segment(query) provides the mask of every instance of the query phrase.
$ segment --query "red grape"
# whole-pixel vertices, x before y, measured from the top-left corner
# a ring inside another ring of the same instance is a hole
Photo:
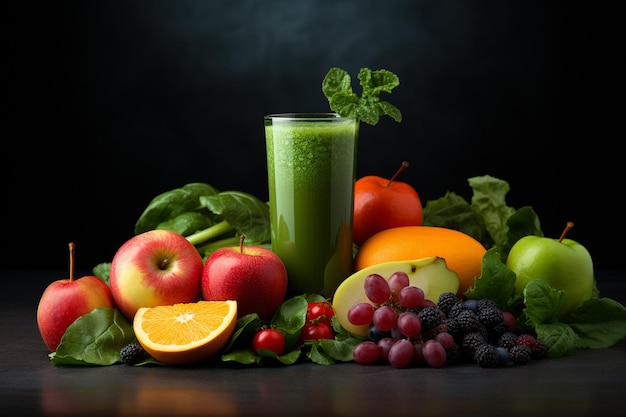
[[[389,300],[391,295],[391,290],[388,283],[381,275],[377,274],[369,274],[365,279],[364,288],[367,298],[371,301],[376,304],[382,304]]]
[[[405,272],[401,271],[397,271],[390,275],[388,280],[388,284],[392,292],[392,297],[393,301],[397,301],[398,295],[403,288],[408,286],[410,282],[409,276]]]
[[[375,310],[373,306],[368,303],[362,302],[352,305],[348,311],[347,316],[349,322],[355,326],[362,325],[371,324]]]
[[[400,314],[397,319],[397,325],[398,329],[404,336],[409,338],[417,336],[421,331],[422,327],[422,323],[419,317],[414,313],[409,311],[405,311]]]
[[[440,342],[435,339],[430,339],[425,342],[422,350],[422,354],[425,360],[431,367],[438,368],[442,367],[445,365],[447,358],[447,354],[444,347]]]
[[[420,307],[424,303],[425,299],[425,293],[421,288],[413,286],[408,286],[403,288],[400,292],[398,296],[398,302],[403,308],[408,309]]]
[[[435,339],[441,343],[445,350],[451,347],[454,342],[454,338],[450,333],[446,332],[439,332],[435,337]]]
[[[393,329],[396,325],[398,316],[396,312],[391,306],[383,305],[375,310],[374,312],[372,321],[377,328],[382,331],[389,331]]]
[[[365,365],[374,363],[380,358],[380,354],[378,345],[372,341],[364,341],[355,346],[353,350],[353,358],[356,363]]]
[[[389,352],[391,347],[399,340],[391,337],[384,337],[377,342],[377,345],[379,349],[379,357],[383,360],[387,362],[388,362]]]
[[[394,343],[391,347],[388,353],[388,362],[395,368],[404,368],[410,364],[414,353],[413,343],[406,339],[401,339]]]

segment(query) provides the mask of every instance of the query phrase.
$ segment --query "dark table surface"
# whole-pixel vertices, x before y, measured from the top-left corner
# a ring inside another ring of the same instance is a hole
[[[568,357],[533,360],[527,365],[488,369],[469,364],[449,366],[439,369],[422,367],[395,369],[388,365],[365,366],[349,363],[327,366],[312,363],[264,368],[250,367],[239,369],[223,366],[173,367],[134,367],[123,365],[84,367],[55,366],[49,361],[48,352],[39,335],[36,322],[36,309],[39,298],[48,282],[65,276],[63,271],[0,271],[4,288],[1,294],[0,414],[4,416],[33,415],[66,416],[253,416],[257,415],[290,416],[455,416],[608,416],[624,416],[623,395],[626,384],[626,340],[608,349],[578,350]],[[595,271],[601,295],[626,304],[626,271]]]

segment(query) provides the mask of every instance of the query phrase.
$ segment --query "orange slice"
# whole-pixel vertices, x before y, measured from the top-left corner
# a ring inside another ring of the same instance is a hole
[[[139,309],[133,319],[133,327],[137,340],[150,355],[162,363],[176,365],[187,364],[206,360],[221,350],[226,344],[234,332],[237,318],[237,303],[233,300],[225,301],[199,301],[195,303],[181,303],[167,306],[145,307]]]

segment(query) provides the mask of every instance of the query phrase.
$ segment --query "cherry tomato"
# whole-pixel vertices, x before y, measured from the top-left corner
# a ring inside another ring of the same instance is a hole
[[[273,352],[277,355],[282,355],[285,345],[285,340],[283,334],[278,330],[270,328],[265,328],[256,333],[253,339],[253,348],[258,355],[260,349],[265,349]]]
[[[321,301],[319,302],[309,302],[307,310],[307,321],[312,321],[317,320],[326,324],[330,325],[330,320],[334,315],[334,311],[330,302],[328,301]]]
[[[306,340],[333,339],[334,339],[334,333],[331,326],[323,322],[319,321],[310,321],[304,324],[302,329],[298,340],[298,344],[302,344]]]

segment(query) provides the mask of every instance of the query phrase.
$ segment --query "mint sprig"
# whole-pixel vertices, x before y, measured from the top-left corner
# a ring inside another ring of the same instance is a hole
[[[372,71],[368,68],[361,68],[358,74],[358,78],[362,89],[362,97],[358,96],[352,89],[350,76],[345,70],[334,67],[329,70],[322,83],[322,91],[327,98],[331,109],[342,117],[355,117],[360,120],[371,125],[376,125],[380,117],[386,115],[391,117],[397,122],[401,122],[402,116],[400,110],[389,102],[381,100],[379,96],[382,92],[389,93],[400,84],[398,76],[392,72],[384,69]]]

